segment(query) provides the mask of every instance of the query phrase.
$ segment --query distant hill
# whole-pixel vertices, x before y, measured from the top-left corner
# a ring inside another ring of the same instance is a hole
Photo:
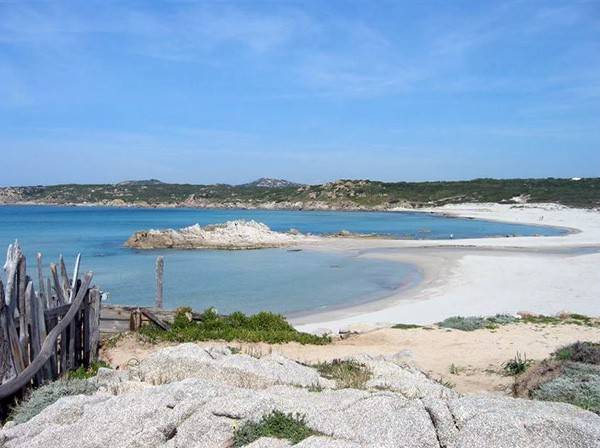
[[[128,180],[117,183],[116,185],[122,186],[131,185],[157,185],[162,184],[164,183],[159,180],[155,179],[150,179],[146,180]]]
[[[0,203],[77,204],[89,204],[115,206],[168,207],[186,207],[345,210],[386,210],[399,207],[416,208],[461,203],[503,203],[514,204],[550,202],[571,206],[591,208],[600,207],[600,178],[566,179],[549,178],[543,179],[478,179],[466,181],[406,182],[388,182],[346,179],[319,185],[300,185],[284,180],[266,178],[242,185],[215,184],[211,185],[169,184],[155,180],[129,181],[116,184],[82,185],[73,184],[63,185],[0,188]]]
[[[299,186],[302,184],[295,183],[284,179],[268,178],[263,177],[249,183],[239,185],[239,187],[246,187],[269,188],[275,188],[294,187]]]

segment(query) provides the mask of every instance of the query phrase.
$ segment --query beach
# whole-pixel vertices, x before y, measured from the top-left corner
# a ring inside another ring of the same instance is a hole
[[[600,276],[597,271],[600,264],[600,212],[592,210],[569,208],[554,204],[505,205],[500,204],[461,204],[421,210],[425,213],[535,225],[547,225],[567,228],[571,231],[564,236],[488,238],[461,240],[405,240],[348,238],[342,239],[326,239],[305,245],[307,249],[350,252],[362,257],[370,257],[397,262],[413,263],[422,271],[423,281],[412,288],[397,291],[384,299],[358,306],[294,317],[292,321],[299,330],[314,332],[330,331],[335,332],[346,329],[365,330],[388,326],[398,323],[430,324],[455,315],[469,316],[524,312],[554,314],[564,311],[600,316]]]

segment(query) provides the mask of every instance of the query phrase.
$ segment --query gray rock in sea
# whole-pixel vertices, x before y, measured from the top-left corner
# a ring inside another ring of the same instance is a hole
[[[192,344],[183,344],[156,353],[129,373],[101,370],[95,381],[101,387],[97,395],[64,397],[27,422],[0,430],[0,447],[62,448],[149,447],[230,447],[236,429],[248,421],[257,422],[275,410],[304,416],[305,424],[318,433],[295,446],[302,448],[329,448],[404,447],[409,448],[600,447],[600,416],[565,404],[539,402],[488,395],[478,396],[459,396],[414,370],[395,361],[368,357],[358,358],[373,370],[375,378],[393,386],[394,391],[297,387],[318,384],[332,385],[310,368],[278,356],[269,356],[258,359],[242,355],[233,355],[226,349],[206,350]],[[256,448],[277,448],[291,446],[287,441],[263,437],[249,446]]]

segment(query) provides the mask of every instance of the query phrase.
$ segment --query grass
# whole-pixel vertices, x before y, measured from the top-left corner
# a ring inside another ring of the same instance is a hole
[[[372,378],[372,373],[367,366],[352,360],[341,360],[337,359],[330,362],[319,363],[312,366],[317,369],[320,375],[325,378],[335,380],[338,388],[345,388],[364,389],[367,382]]]
[[[555,351],[552,355],[555,359],[562,361],[570,361],[596,365],[600,365],[600,343],[586,342],[578,342],[562,347]]]
[[[502,365],[504,371],[506,375],[515,376],[519,375],[527,370],[531,366],[533,362],[532,360],[528,360],[525,354],[522,356],[518,351],[515,358],[509,360]]]
[[[390,328],[397,329],[413,329],[422,328],[422,326],[414,324],[407,324],[399,323],[395,325]]]
[[[100,368],[111,368],[111,366],[104,361],[93,362],[88,368],[81,366],[78,369],[67,372],[66,377],[68,379],[88,379],[94,377],[97,373]]]
[[[153,325],[143,326],[139,332],[151,342],[165,341],[186,342],[213,340],[277,343],[296,342],[303,344],[311,344],[322,345],[330,343],[331,339],[327,336],[320,336],[299,332],[288,323],[283,316],[267,312],[262,312],[249,316],[237,311],[227,316],[219,316],[213,309],[209,309],[204,312],[200,321],[191,321],[188,317],[191,312],[191,308],[179,308],[170,331],[165,331]]]
[[[83,394],[90,395],[97,391],[97,387],[91,382],[84,379],[62,379],[34,390],[28,395],[26,399],[19,403],[12,409],[8,419],[13,421],[18,424],[26,422],[63,397]]]
[[[278,411],[273,411],[272,413],[264,417],[258,422],[247,422],[242,426],[235,430],[233,445],[235,447],[243,447],[263,437],[270,437],[289,440],[292,444],[296,444],[313,435],[318,435],[318,433],[307,426],[305,422],[305,417],[301,415],[285,414]]]

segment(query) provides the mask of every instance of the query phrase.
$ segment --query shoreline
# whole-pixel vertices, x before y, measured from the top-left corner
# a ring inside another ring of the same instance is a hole
[[[594,291],[600,290],[600,279],[593,269],[600,264],[600,213],[596,211],[568,208],[554,204],[538,204],[515,207],[496,204],[464,204],[422,210],[429,213],[448,214],[455,216],[531,225],[539,224],[539,212],[543,213],[545,224],[574,230],[565,235],[548,237],[483,238],[456,240],[355,240],[350,239],[309,244],[307,248],[319,250],[356,251],[362,256],[414,264],[423,270],[423,281],[411,288],[396,292],[384,298],[364,304],[293,317],[291,321],[299,330],[311,332],[327,331],[368,330],[390,326],[397,323],[433,324],[453,315],[492,315],[498,313],[516,314],[519,310],[552,315],[566,310],[591,315],[600,315],[600,300],[595,300]]]

